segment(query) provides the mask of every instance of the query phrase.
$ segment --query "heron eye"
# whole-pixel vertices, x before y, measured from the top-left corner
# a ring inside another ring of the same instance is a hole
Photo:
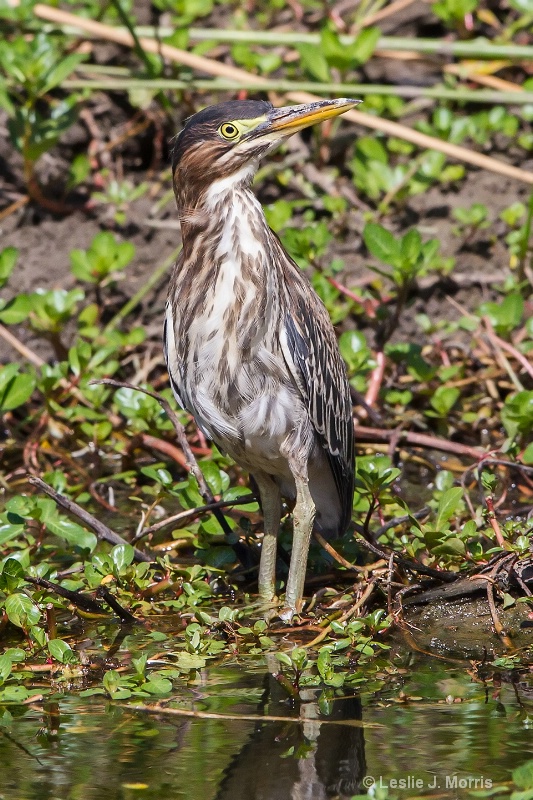
[[[238,129],[234,124],[230,123],[225,123],[220,126],[219,131],[223,138],[228,140],[232,140],[238,137],[239,133]]]

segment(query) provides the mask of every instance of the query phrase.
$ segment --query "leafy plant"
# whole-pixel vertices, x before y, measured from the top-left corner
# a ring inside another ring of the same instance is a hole
[[[42,32],[32,37],[19,36],[0,41],[0,61],[3,71],[0,84],[0,105],[9,115],[8,128],[13,142],[22,155],[24,166],[24,177],[29,185],[33,181],[35,164],[40,157],[57,143],[62,134],[70,128],[76,118],[78,97],[73,95],[61,100],[52,99],[50,93],[62,83],[86,57],[80,53],[64,54],[57,38],[52,39]]]
[[[129,264],[135,253],[135,246],[129,242],[120,242],[109,232],[101,232],[94,237],[90,246],[86,251],[78,249],[72,251],[70,255],[72,272],[76,278],[84,282],[97,284],[100,290],[119,277],[121,271]]]

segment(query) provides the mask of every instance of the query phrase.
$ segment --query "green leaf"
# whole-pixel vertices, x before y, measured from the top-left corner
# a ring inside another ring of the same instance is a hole
[[[114,565],[119,573],[126,567],[132,564],[135,553],[134,548],[128,543],[115,545],[111,550],[110,555]]]
[[[330,70],[326,59],[323,52],[315,46],[310,44],[302,43],[297,45],[297,49],[300,54],[300,59],[303,69],[307,72],[314,78],[320,82],[329,82],[331,78]]]
[[[433,547],[432,552],[436,555],[446,555],[465,556],[466,549],[463,541],[457,537],[449,537],[442,543]]]
[[[28,295],[24,294],[20,294],[5,304],[0,310],[0,321],[8,325],[17,324],[27,319],[32,307],[32,305]]]
[[[151,693],[149,694],[159,695],[166,694],[172,691],[172,682],[166,678],[156,675],[151,675],[149,680],[142,685],[142,690]]]
[[[18,560],[14,558],[7,558],[3,565],[2,571],[0,575],[0,587],[8,593],[12,593],[16,589],[24,582],[24,571],[22,566]]]
[[[401,256],[400,245],[393,235],[382,226],[375,223],[366,223],[363,233],[363,238],[366,246],[370,253],[382,262],[391,266],[395,266],[398,262]]]
[[[177,660],[177,667],[182,671],[189,671],[195,669],[201,669],[205,666],[206,660],[205,658],[199,655],[183,651],[179,653]]]
[[[16,593],[7,597],[5,604],[5,609],[9,619],[12,624],[25,630],[38,622],[41,616],[39,609],[26,594]]]
[[[460,390],[455,387],[442,386],[437,388],[433,395],[430,399],[430,403],[433,409],[442,417],[446,417],[459,398],[460,396]]]
[[[506,399],[501,414],[502,421],[507,433],[510,438],[514,438],[519,434],[530,434],[533,429],[533,391],[522,391]]]
[[[8,247],[0,251],[0,288],[6,284],[14,268],[19,254],[19,250],[13,247]]]
[[[48,649],[50,654],[53,658],[61,663],[68,664],[77,663],[79,660],[77,653],[64,641],[60,639],[51,639],[48,643]]]
[[[435,524],[437,529],[441,530],[443,526],[452,516],[458,508],[461,502],[463,495],[463,489],[460,487],[455,487],[450,489],[445,492],[440,499],[437,511],[436,523]]]
[[[478,312],[483,316],[487,316],[494,327],[497,333],[506,334],[519,326],[523,317],[524,309],[524,298],[518,293],[512,293],[507,295],[501,303],[488,302],[481,305]]]
[[[63,58],[54,65],[43,77],[43,83],[41,91],[43,95],[59,84],[68,77],[75,68],[86,58],[85,54],[73,53]]]
[[[517,768],[512,773],[512,777],[515,784],[522,789],[529,789],[533,788],[533,760],[529,760]]]
[[[402,237],[400,245],[401,253],[404,259],[410,263],[415,264],[421,253],[422,249],[422,240],[417,229],[413,228],[406,234]]]
[[[19,365],[9,364],[0,369],[0,414],[6,411],[15,409],[28,401],[32,394],[36,384],[35,377],[24,373],[19,373]]]
[[[9,658],[7,654],[2,654],[0,657],[0,683],[4,683],[11,673],[13,664],[12,660]]]
[[[522,455],[522,460],[524,464],[533,464],[533,441],[525,449]]]
[[[69,544],[92,552],[95,548],[97,543],[97,539],[95,535],[73,521],[64,518],[48,519],[45,524],[48,530],[55,535],[64,540]]]
[[[287,653],[283,652],[278,652],[274,654],[276,658],[282,665],[292,668],[293,667],[293,663],[290,657]]]

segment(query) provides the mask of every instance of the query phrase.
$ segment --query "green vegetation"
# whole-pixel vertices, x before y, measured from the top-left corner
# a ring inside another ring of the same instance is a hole
[[[136,257],[133,211],[140,202],[151,232],[172,219],[173,200],[164,144],[193,109],[226,98],[247,83],[221,76],[199,82],[194,68],[147,51],[129,3],[77,3],[76,13],[133,36],[131,48],[116,46],[114,57],[100,55],[96,41],[60,19],[35,15],[32,1],[1,5],[0,106],[11,139],[16,191],[0,213],[4,222],[27,204],[49,220],[71,212],[75,221],[96,213],[100,230],[87,246],[62,255],[66,286],[53,286],[44,273],[20,291],[21,249],[7,242],[0,254],[0,333],[10,356],[0,365],[0,635],[0,706],[24,702],[34,694],[33,666],[52,664],[54,678],[38,691],[51,696],[59,685],[120,700],[170,696],[174,685],[230,651],[255,656],[279,649],[277,625],[268,625],[254,605],[254,575],[262,520],[245,474],[200,436],[185,413],[169,418],[167,404],[173,405],[158,337],[163,315],[161,299],[155,321],[148,314],[155,286],[166,274],[176,254],[154,248],[141,285],[129,286]],[[356,687],[383,668],[392,628],[403,623],[393,594],[413,582],[468,576],[491,563],[512,565],[529,553],[533,475],[533,326],[531,301],[533,197],[524,168],[522,197],[495,211],[486,196],[454,206],[446,242],[414,203],[434,192],[448,205],[468,179],[470,167],[435,149],[395,135],[335,124],[312,133],[305,152],[287,149],[263,167],[258,182],[268,219],[297,263],[305,268],[339,330],[341,351],[348,367],[360,427],[353,528],[327,550],[314,544],[309,568],[320,581],[309,588],[310,603],[292,647],[277,653],[281,679],[290,695],[305,686]],[[384,42],[378,22],[365,24],[385,3],[362,4],[343,22],[322,16],[322,4],[307,0],[301,6],[314,18],[309,31],[272,41],[260,39],[280,22],[284,2],[263,3],[255,16],[256,36],[240,3],[154,2],[172,31],[155,31],[157,41],[246,69],[252,76],[286,82],[289,93],[364,84],[366,114],[398,121],[418,132],[522,167],[533,155],[533,98],[522,60],[531,16],[527,3],[484,4],[478,0],[440,0],[432,5],[433,23],[459,60],[463,52],[485,59],[486,69],[440,72],[431,88],[373,85],[365,75],[377,49],[381,59],[421,45],[415,39]],[[88,669],[77,646],[79,618],[132,623],[150,620],[153,640],[124,668]],[[476,80],[501,69],[514,86],[489,107]],[[163,622],[180,614],[167,666],[152,666],[149,656],[166,637]],[[488,276],[465,266],[464,253],[487,255],[494,268]],[[516,584],[503,603],[530,605],[531,592]],[[224,11],[228,31],[215,31],[211,14]],[[281,533],[281,546],[290,549],[290,513]],[[455,299],[458,290],[480,284],[483,292]],[[89,133],[81,146],[74,135],[82,120]],[[49,163],[64,165],[52,182],[46,174]],[[516,668],[530,659],[526,650],[509,663]],[[115,114],[106,140],[101,118]],[[424,305],[433,290],[439,300]]]

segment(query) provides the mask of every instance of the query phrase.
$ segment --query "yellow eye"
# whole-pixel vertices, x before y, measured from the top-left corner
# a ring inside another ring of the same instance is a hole
[[[232,140],[236,139],[239,135],[239,130],[234,124],[230,123],[225,123],[220,126],[218,130],[222,137],[228,140]]]

